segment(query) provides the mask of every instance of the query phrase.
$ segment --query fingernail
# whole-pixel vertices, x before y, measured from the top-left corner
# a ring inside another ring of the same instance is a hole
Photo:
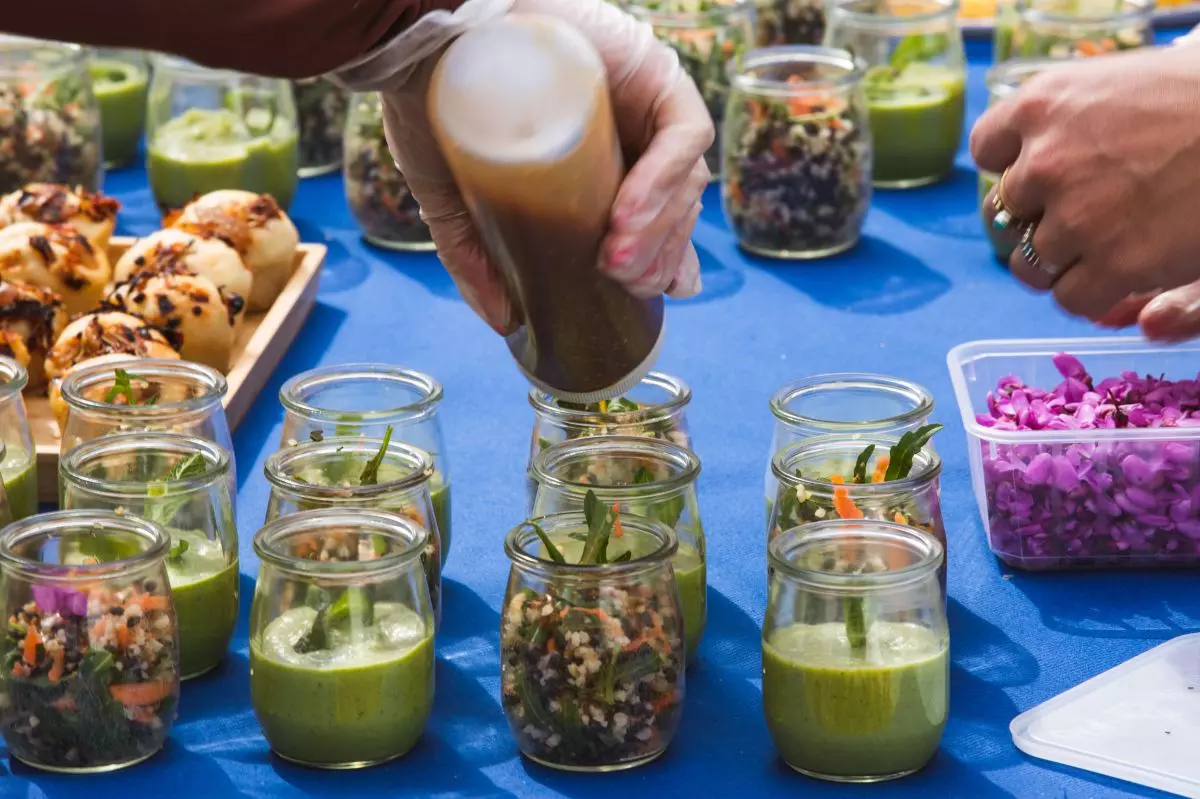
[[[1173,297],[1170,293],[1160,295],[1149,302],[1143,310],[1143,313],[1151,316],[1155,316],[1167,314],[1177,314],[1186,312],[1186,306],[1179,302],[1177,297]]]

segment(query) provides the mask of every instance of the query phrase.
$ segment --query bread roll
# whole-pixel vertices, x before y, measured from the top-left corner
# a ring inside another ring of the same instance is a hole
[[[103,252],[107,249],[121,204],[115,199],[78,187],[73,191],[65,185],[46,183],[31,183],[24,188],[0,198],[0,227],[22,222],[37,222],[50,225],[69,224],[86,237],[95,248]]]
[[[0,281],[0,354],[10,356],[28,371],[28,389],[40,389],[46,384],[45,357],[67,324],[68,318],[59,296],[48,290],[27,284]]]
[[[181,265],[192,273],[207,278],[227,296],[236,295],[245,300],[250,296],[252,288],[252,274],[235,250],[220,239],[205,239],[178,229],[169,229],[158,231],[138,240],[117,261],[113,270],[113,281],[118,284],[128,281],[135,272],[154,269],[165,264]]]
[[[81,233],[66,225],[49,225],[33,222],[20,222],[0,229],[0,280],[21,282],[45,288],[59,295],[68,314],[73,315],[91,310],[100,302],[111,275],[111,267],[104,252],[93,247]]]
[[[269,195],[261,195],[239,190],[220,190],[202,196],[187,205],[169,222],[171,227],[208,238],[220,239],[235,249],[253,274],[252,290],[248,299],[248,309],[253,312],[266,311],[279,295],[294,271],[295,252],[299,241],[299,234],[293,223]]]

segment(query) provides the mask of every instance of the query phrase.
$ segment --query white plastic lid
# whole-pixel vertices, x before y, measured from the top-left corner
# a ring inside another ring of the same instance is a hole
[[[1009,727],[1015,746],[1029,755],[1184,796],[1200,798],[1200,676],[1200,633],[1180,636],[1079,685],[1015,718]]]

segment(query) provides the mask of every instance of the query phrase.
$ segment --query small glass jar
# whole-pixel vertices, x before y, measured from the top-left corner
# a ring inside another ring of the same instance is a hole
[[[836,518],[878,520],[894,522],[923,530],[937,539],[945,551],[947,540],[940,505],[941,459],[935,451],[925,448],[914,456],[911,472],[904,479],[882,481],[890,447],[898,442],[898,437],[866,436],[850,439],[834,435],[813,437],[792,444],[777,453],[772,461],[772,472],[780,487],[771,506],[767,537],[768,543],[786,531],[799,526]],[[855,484],[852,474],[860,457],[869,446],[874,448],[865,463],[865,476],[869,482]],[[946,568],[944,560],[938,574],[945,592]]]
[[[966,60],[958,15],[958,0],[908,0],[882,5],[873,0],[842,0],[830,8],[825,44],[846,49],[868,64],[863,84],[869,110],[873,149],[873,180],[875,187],[906,188],[926,185],[945,179],[951,173],[962,136],[965,111]]]
[[[408,443],[426,451],[432,457],[434,474],[429,484],[441,547],[441,562],[444,569],[452,543],[451,484],[449,467],[438,411],[443,394],[442,384],[430,376],[416,371],[383,364],[350,364],[313,369],[289,379],[280,390],[280,400],[285,410],[281,447],[289,447],[305,441],[319,441],[329,437],[355,436],[382,439],[388,427],[393,427],[393,441]]]
[[[708,107],[711,118],[717,131],[721,129],[730,90],[730,62],[737,63],[754,38],[753,9],[749,0],[717,0],[698,4],[692,0],[630,0],[626,8],[634,17],[649,24],[659,39],[674,49],[685,72],[691,77]],[[718,136],[704,156],[713,180],[719,180],[721,167],[720,140]]]
[[[322,76],[291,81],[297,111],[299,130],[299,176],[305,178],[326,174],[340,169],[342,165],[343,139],[348,103],[347,92]]]
[[[927,533],[890,522],[838,520],[792,529],[772,542],[768,551],[771,575],[762,642],[764,709],[769,732],[786,765],[807,776],[839,782],[864,783],[900,778],[921,769],[935,755],[947,720],[949,700],[949,641],[944,602],[936,576],[944,558],[941,545]]]
[[[88,67],[99,106],[102,126],[103,151],[106,168],[113,169],[126,166],[134,162],[141,146],[145,128],[146,105],[150,75],[150,63],[146,53],[138,50],[103,48],[94,48],[89,51]]]
[[[823,40],[826,21],[825,0],[755,0],[756,32],[756,45],[761,48],[783,45],[820,45]]]
[[[100,113],[83,49],[77,45],[4,35],[0,35],[0,154],[0,195],[16,191],[33,182],[59,183],[74,187],[80,185],[90,191],[99,190],[103,175],[102,136]]]
[[[314,510],[283,517],[266,525],[254,536],[254,549],[261,561],[250,619],[250,676],[252,708],[272,750],[286,760],[317,768],[352,769],[381,763],[405,755],[418,742],[432,708],[434,696],[434,619],[420,563],[429,532],[396,514],[359,508]],[[344,550],[345,556],[327,557],[335,550]]]
[[[613,436],[572,440],[551,446],[534,459],[532,475],[538,489],[532,516],[545,516],[560,512],[584,510],[587,493],[592,492],[607,506],[618,506],[621,513],[653,519],[673,528],[679,541],[678,550],[672,561],[682,603],[687,661],[692,663],[706,628],[706,543],[698,506],[696,484],[700,469],[700,459],[688,449],[667,441],[637,437]]]
[[[237,620],[239,589],[235,499],[228,486],[229,453],[211,442],[175,433],[140,432],[111,435],[79,445],[59,459],[59,504],[63,509],[98,509],[140,516],[163,527],[171,540],[166,564],[179,623],[181,677],[188,680],[216,668],[226,653]]]
[[[900,436],[927,423],[934,410],[933,394],[919,384],[893,377],[864,373],[834,373],[813,376],[785,385],[770,399],[770,409],[776,421],[766,467],[765,484],[766,517],[769,522],[779,485],[771,467],[775,455],[793,443],[810,437],[835,434],[844,439],[855,439],[865,436]]]
[[[521,754],[549,768],[581,772],[615,771],[643,765],[660,756],[671,743],[681,716],[685,694],[684,630],[679,595],[671,563],[679,544],[673,531],[663,523],[636,517],[623,518],[619,549],[610,539],[609,558],[630,552],[628,560],[594,565],[555,562],[537,534],[538,529],[564,553],[578,553],[582,547],[574,537],[589,530],[584,513],[572,512],[534,519],[509,532],[504,549],[512,562],[501,623],[501,696],[503,708]]]
[[[994,42],[994,62],[999,63],[1016,58],[1039,58],[1066,59],[1097,56],[1151,45],[1153,41],[1153,17],[1155,5],[1151,0],[1121,0],[1119,4],[1105,3],[1099,7],[1070,0],[1018,0],[1005,18],[998,21]]]
[[[438,623],[441,619],[441,547],[436,510],[430,487],[435,473],[431,456],[425,451],[411,445],[392,441],[379,459],[384,440],[364,437],[331,437],[318,442],[307,442],[275,452],[266,461],[264,472],[271,489],[266,516],[267,522],[302,511],[323,508],[369,508],[394,512],[429,531],[421,560],[427,579],[429,595]],[[375,458],[379,458],[372,483],[363,486],[361,473]]]
[[[750,51],[736,75],[722,133],[723,170],[721,195],[726,216],[742,249],[763,256],[791,259],[814,259],[847,251],[858,242],[871,199],[871,142],[867,107],[862,89],[863,67],[847,52],[822,47],[792,46]]]
[[[136,363],[83,365],[70,371],[61,385],[61,395],[68,409],[61,437],[60,454],[64,455],[79,444],[121,433],[143,431],[179,433],[197,437],[215,443],[229,455],[230,496],[236,495],[236,470],[231,433],[223,405],[227,390],[227,380],[213,368],[190,362],[158,359],[138,359]],[[121,366],[127,367],[128,385],[118,385],[117,370]]]
[[[527,508],[532,511],[537,485],[532,476],[532,464],[538,453],[559,442],[594,436],[614,435],[637,436],[667,440],[687,449],[692,446],[685,412],[691,398],[691,389],[680,379],[663,373],[651,372],[627,393],[615,399],[586,405],[563,402],[535,388],[530,389],[528,399],[535,414],[528,467]]]
[[[155,59],[147,106],[147,172],[156,202],[164,213],[180,208],[199,195],[222,189],[238,189],[272,196],[284,211],[290,206],[298,184],[299,157],[297,115],[291,88],[288,81],[206,68],[177,57],[161,55]]]
[[[357,93],[352,96],[345,129],[344,181],[347,200],[367,242],[386,249],[409,251],[433,251],[435,247],[428,228],[420,216],[420,206],[412,195],[389,150],[385,136],[381,101],[378,93]]]
[[[7,526],[0,535],[0,565],[4,573],[4,672],[0,726],[11,757],[35,768],[64,773],[91,773],[117,770],[145,760],[161,749],[176,718],[180,687],[179,650],[176,615],[164,562],[171,544],[162,527],[141,519],[101,511],[64,511],[41,515]]]
[[[28,374],[25,368],[11,358],[0,356],[0,439],[4,446],[4,454],[0,461],[0,475],[13,519],[22,519],[37,514],[39,501],[36,450],[22,393],[28,383]]]

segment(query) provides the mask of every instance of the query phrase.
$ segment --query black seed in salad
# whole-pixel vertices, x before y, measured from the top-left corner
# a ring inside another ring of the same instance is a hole
[[[88,96],[81,81],[65,76],[52,85],[35,86],[0,84],[0,194],[16,191],[30,183],[59,183],[73,186],[81,185],[90,190],[97,190],[101,169],[99,135],[99,114],[92,98]]]
[[[300,165],[302,170],[319,170],[324,167],[336,167],[342,164],[344,130],[348,101],[346,93],[325,78],[312,78],[293,82],[293,86],[298,116]]]
[[[806,45],[820,45],[824,37],[826,17],[822,0],[756,0],[756,42],[759,47],[793,44]]]
[[[863,114],[840,98],[799,96],[786,101],[746,99],[726,152],[726,180],[722,190],[727,212],[740,244],[747,249],[769,255],[791,255],[795,256],[831,254],[856,243],[870,202],[871,141],[861,122]]]

